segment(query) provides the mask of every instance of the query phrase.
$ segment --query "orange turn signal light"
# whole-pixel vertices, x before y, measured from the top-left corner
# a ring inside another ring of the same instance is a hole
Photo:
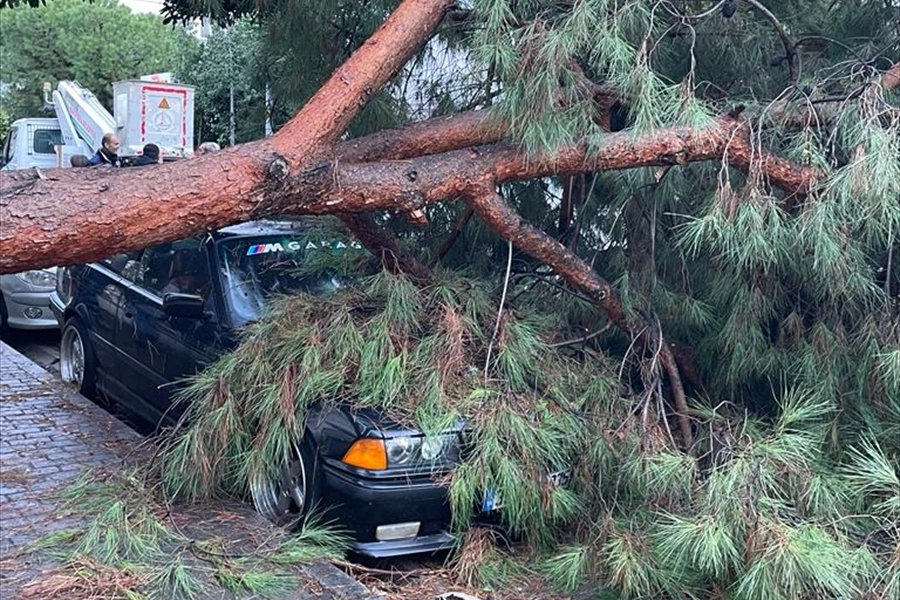
[[[356,467],[368,470],[385,470],[387,467],[387,457],[385,447],[383,440],[368,438],[362,438],[355,441],[347,451],[342,460],[345,464]]]

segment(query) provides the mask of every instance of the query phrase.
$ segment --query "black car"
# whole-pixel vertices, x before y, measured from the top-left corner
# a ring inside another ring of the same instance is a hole
[[[191,375],[236,344],[238,328],[262,316],[270,294],[300,291],[322,293],[340,285],[333,276],[300,268],[316,251],[351,251],[347,243],[324,237],[300,223],[258,222],[226,228],[215,233],[164,244],[90,264],[60,269],[51,304],[61,328],[60,374],[86,395],[100,394],[148,423],[175,424],[184,407],[172,401],[173,383]],[[296,442],[295,458],[283,467],[280,477],[248,481],[256,509],[273,522],[284,522],[302,515],[314,498],[322,501],[339,523],[354,535],[356,552],[376,557],[435,551],[454,546],[454,538],[447,531],[451,518],[446,488],[436,483],[437,476],[449,471],[458,460],[461,444],[459,431],[427,438],[417,431],[404,429],[383,420],[377,412],[340,408],[310,413],[305,436]]]

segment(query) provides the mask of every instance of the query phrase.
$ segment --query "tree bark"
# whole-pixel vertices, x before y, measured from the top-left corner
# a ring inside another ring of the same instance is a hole
[[[609,320],[622,330],[643,343],[653,337],[653,329],[647,326],[643,319],[628,317],[618,295],[609,283],[580,258],[560,243],[522,219],[495,190],[494,184],[488,182],[481,187],[471,189],[463,199],[489,226],[503,238],[551,268],[574,288],[582,292],[603,310]],[[693,446],[693,437],[688,417],[688,408],[677,366],[667,341],[663,338],[656,337],[660,351],[660,360],[669,378],[673,393],[678,424],[685,449]]]
[[[560,243],[526,221],[497,194],[494,183],[486,180],[483,185],[471,188],[463,198],[464,202],[502,238],[513,243],[516,247],[551,267],[571,285],[582,292],[603,310],[609,320],[624,331],[637,335],[642,327],[641,323],[628,318],[617,294],[610,284],[577,256]]]
[[[333,214],[387,210],[413,211],[428,203],[454,200],[485,181],[506,182],[547,176],[651,166],[677,165],[706,160],[725,160],[742,169],[753,165],[775,185],[790,193],[807,194],[822,175],[812,168],[801,168],[751,147],[741,122],[723,116],[707,128],[673,127],[638,136],[628,132],[608,134],[591,154],[582,146],[564,148],[552,154],[530,156],[518,148],[499,143],[398,160],[363,162],[320,160],[295,171],[282,159],[264,162],[272,154],[268,139],[182,162],[131,170],[66,169],[37,173],[33,171],[4,172],[0,201],[0,274],[40,267],[85,262],[257,218],[280,215]],[[351,155],[371,140],[341,143],[331,156]],[[391,133],[398,157],[409,151],[401,133]],[[420,136],[429,125],[422,125],[410,135]],[[444,130],[447,121],[439,121],[435,129]],[[477,129],[485,124],[473,118]]]

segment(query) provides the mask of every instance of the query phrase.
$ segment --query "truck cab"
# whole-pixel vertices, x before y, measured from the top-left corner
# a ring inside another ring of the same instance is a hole
[[[14,170],[33,167],[46,169],[69,165],[62,165],[56,151],[56,146],[62,144],[62,135],[59,123],[56,118],[26,118],[14,121],[11,125],[2,146],[2,153],[0,153],[0,170]]]

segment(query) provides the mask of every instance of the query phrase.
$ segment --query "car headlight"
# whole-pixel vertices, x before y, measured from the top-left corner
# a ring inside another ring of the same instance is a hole
[[[27,283],[35,287],[51,289],[55,288],[56,282],[56,274],[55,269],[49,269],[47,270],[33,270],[15,274],[17,277]]]
[[[443,466],[455,464],[459,461],[460,448],[458,435],[453,433],[430,436],[405,436],[386,439],[385,444],[388,461],[388,468],[398,467],[433,468],[437,466]]]
[[[387,457],[388,467],[407,466],[413,461],[417,448],[420,444],[419,440],[409,437],[399,437],[391,439],[385,441],[385,446]]]
[[[348,449],[343,458],[345,464],[369,470],[402,469],[431,470],[453,466],[459,461],[460,453],[459,436],[455,432],[433,436],[399,436],[385,439],[365,438],[358,440]]]

